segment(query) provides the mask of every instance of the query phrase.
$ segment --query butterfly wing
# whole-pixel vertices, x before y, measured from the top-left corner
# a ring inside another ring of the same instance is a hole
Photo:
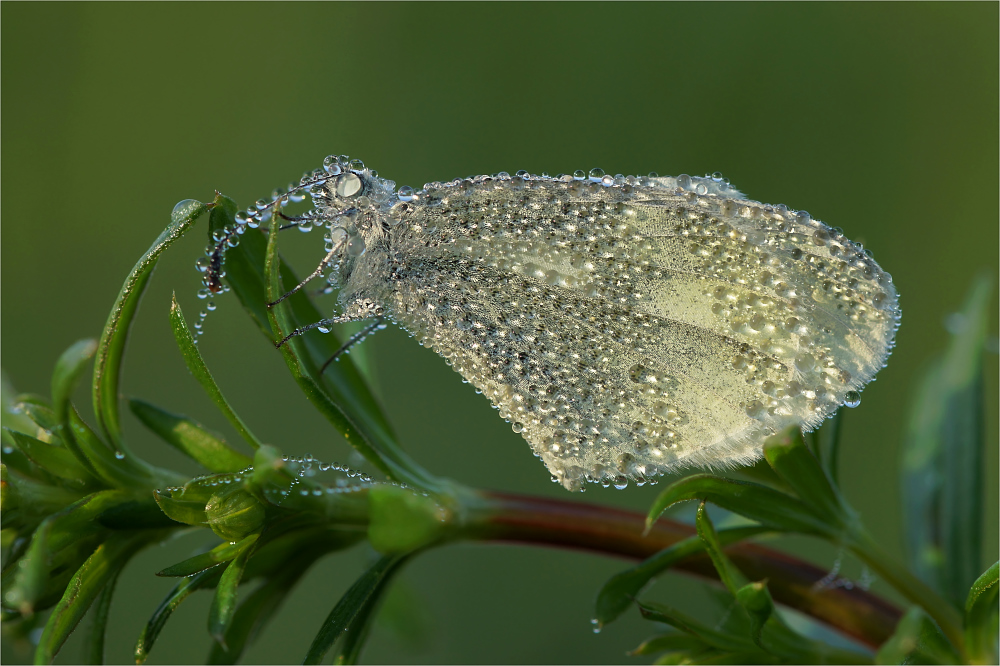
[[[586,480],[622,485],[686,465],[723,467],[756,459],[763,437],[791,423],[814,427],[872,378],[887,357],[898,321],[897,299],[889,277],[843,235],[803,215],[749,201],[718,180],[652,178],[612,187],[595,180],[481,179],[424,190],[423,200],[398,231],[391,293],[381,298],[395,318],[485,394],[565,487],[578,490]]]

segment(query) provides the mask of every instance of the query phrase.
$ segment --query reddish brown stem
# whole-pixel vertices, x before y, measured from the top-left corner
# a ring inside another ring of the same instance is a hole
[[[476,539],[506,541],[586,550],[640,560],[695,534],[693,526],[661,518],[647,535],[643,536],[645,517],[638,513],[594,505],[494,492],[481,492],[485,505],[464,534]],[[727,547],[726,552],[736,565],[752,580],[768,580],[769,590],[776,601],[809,615],[871,648],[877,648],[891,636],[902,614],[898,608],[872,593],[859,589],[832,588],[816,589],[816,584],[829,573],[809,563],[754,543],[741,543]],[[675,568],[701,577],[718,579],[709,557],[703,554],[683,560]]]

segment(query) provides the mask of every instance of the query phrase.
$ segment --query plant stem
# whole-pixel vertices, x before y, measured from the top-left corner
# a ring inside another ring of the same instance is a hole
[[[647,535],[643,536],[645,517],[638,513],[595,505],[503,493],[478,491],[474,507],[467,505],[469,512],[457,537],[485,541],[505,541],[586,550],[640,560],[695,534],[693,526],[661,518]],[[877,596],[861,589],[829,588],[818,589],[817,585],[828,573],[818,567],[780,552],[749,542],[726,547],[727,554],[751,580],[768,580],[769,589],[776,601],[809,615],[874,649],[886,641],[893,633],[902,613],[898,608]],[[702,554],[679,562],[676,569],[705,578],[718,579],[708,555]]]

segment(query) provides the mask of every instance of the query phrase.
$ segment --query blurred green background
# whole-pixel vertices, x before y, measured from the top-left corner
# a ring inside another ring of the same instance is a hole
[[[317,167],[329,153],[348,153],[402,185],[498,171],[566,172],[598,166],[611,173],[701,174],[720,170],[749,197],[802,209],[864,243],[895,280],[904,312],[897,350],[845,422],[841,479],[849,497],[887,549],[902,556],[898,463],[907,406],[922,368],[948,341],[943,322],[960,304],[975,273],[998,270],[998,7],[997,3],[741,4],[75,4],[6,2],[2,12],[2,364],[17,389],[46,394],[53,361],[75,339],[98,336],[123,277],[168,221],[173,203],[186,198],[210,200],[215,188],[245,204]],[[588,622],[597,589],[625,564],[586,554],[471,544],[427,553],[403,574],[396,602],[415,599],[427,629],[422,643],[381,625],[363,657],[369,662],[635,662],[622,654],[650,632],[633,612],[595,637]],[[365,342],[381,399],[405,446],[431,470],[474,485],[645,509],[658,489],[600,490],[574,497],[557,488],[521,438],[439,359],[396,329]],[[264,439],[292,453],[345,462],[350,452],[296,390],[281,360],[229,296],[208,320],[202,350],[230,400]],[[172,289],[194,320],[203,234],[191,234],[162,260],[133,331],[124,377],[124,390],[229,432],[186,371],[169,333],[167,310]],[[247,656],[247,662],[298,661],[331,606],[359,572],[367,555],[359,550],[327,560],[308,577]],[[125,663],[142,625],[171,584],[150,574],[200,545],[189,538],[140,555],[121,579],[108,640],[108,659]],[[150,662],[198,662],[207,655],[206,595],[190,599],[167,627]],[[997,356],[987,357],[988,490],[984,563],[997,557]],[[146,433],[129,414],[125,432],[135,450],[154,462],[194,473],[194,466]],[[322,255],[320,236],[289,239],[290,255],[309,268]],[[668,577],[654,592],[682,607],[696,591],[687,581]],[[837,553],[804,539],[785,543],[827,567]],[[79,659],[71,641],[59,660]],[[4,645],[4,662],[24,658]]]

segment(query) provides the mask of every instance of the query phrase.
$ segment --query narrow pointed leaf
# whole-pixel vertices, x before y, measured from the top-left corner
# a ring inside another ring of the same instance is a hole
[[[142,296],[161,253],[190,229],[196,219],[208,209],[208,205],[192,200],[177,203],[172,213],[170,223],[134,267],[125,281],[111,311],[99,343],[93,376],[93,406],[100,430],[117,449],[126,451],[122,439],[118,404],[121,363],[131,323],[136,313]]]
[[[677,610],[664,605],[644,602],[636,602],[644,619],[660,622],[671,626],[695,637],[708,645],[724,651],[766,654],[754,645],[749,637],[731,634],[709,626]]]
[[[1000,563],[995,563],[979,577],[970,590],[965,607],[965,633],[968,651],[974,663],[987,664],[997,663],[997,656],[998,615],[1000,611],[998,607],[998,571]]]
[[[129,399],[129,408],[141,422],[165,441],[190,457],[210,471],[218,473],[236,472],[248,467],[253,463],[251,458],[231,448],[222,438],[212,434],[199,424],[184,416],[176,415],[144,401],[136,399]]]
[[[259,536],[258,534],[252,534],[234,544],[226,543],[220,545],[207,552],[190,558],[157,572],[156,576],[167,577],[187,577],[233,559],[256,542]]]
[[[643,656],[657,654],[661,652],[677,652],[682,651],[687,652],[704,650],[707,646],[702,640],[691,634],[674,631],[673,632],[654,637],[645,641],[632,651],[627,654],[631,656]]]
[[[817,456],[821,461],[824,469],[827,473],[835,486],[838,486],[839,468],[839,458],[840,436],[842,431],[843,417],[846,410],[842,407],[835,412],[818,430],[814,432],[816,439],[818,452]]]
[[[106,484],[115,487],[123,487],[139,489],[147,489],[162,485],[170,485],[180,480],[175,474],[155,469],[133,455],[120,450],[117,455],[105,445],[82,419],[71,404],[69,411],[70,432],[75,445],[74,452],[82,457],[82,461]]]
[[[722,551],[722,547],[714,527],[707,513],[705,503],[703,500],[697,510],[696,519],[697,534],[704,544],[707,552],[722,582],[732,595],[736,596],[738,591],[749,582]]]
[[[216,569],[209,569],[194,575],[179,582],[159,605],[143,630],[137,642],[134,652],[136,664],[144,664],[155,642],[170,616],[180,603],[196,590],[215,585],[223,572]]]
[[[818,535],[830,538],[836,536],[836,531],[820,516],[798,499],[763,485],[722,478],[707,474],[697,474],[682,479],[670,485],[657,497],[647,516],[646,524],[648,529],[667,507],[681,501],[697,499],[706,500],[728,510],[758,522],[774,530]]]
[[[225,636],[234,616],[237,606],[238,588],[248,561],[254,550],[252,546],[241,551],[234,559],[230,561],[219,580],[209,613],[208,624],[209,634],[225,648],[226,647]]]
[[[801,430],[794,426],[767,439],[763,445],[765,458],[778,475],[793,488],[798,497],[829,523],[843,525],[850,521],[849,510],[815,456],[808,450],[803,441]]]
[[[121,571],[120,567],[113,571],[111,577],[99,594],[91,612],[92,618],[84,636],[82,654],[84,663],[93,664],[104,664],[106,629],[112,600],[117,580]]]
[[[876,656],[876,664],[959,664],[964,662],[931,618],[918,607],[912,607],[898,624],[896,632],[879,650]]]
[[[65,426],[67,422],[69,402],[80,377],[97,348],[97,341],[92,339],[84,339],[75,343],[62,354],[56,364],[51,383],[52,402],[54,411],[61,424]]]
[[[218,642],[213,643],[207,662],[211,664],[235,664],[274,614],[302,576],[307,572],[312,564],[325,551],[313,549],[313,550],[288,561],[272,575],[268,577],[265,583],[256,589],[240,604],[226,633],[224,647]]]
[[[22,564],[15,575],[14,584],[5,590],[5,602],[29,612],[36,607],[44,596],[51,560],[57,552],[72,545],[85,543],[88,536],[103,532],[104,528],[96,520],[107,509],[129,498],[128,494],[114,489],[91,494],[45,519],[34,533]]]
[[[62,598],[51,614],[43,630],[35,655],[35,664],[49,664],[100,593],[137,550],[150,539],[150,535],[141,533],[113,535],[95,551],[72,577]]]
[[[617,574],[607,581],[599,593],[596,603],[595,616],[597,626],[601,627],[613,621],[632,605],[634,599],[653,578],[687,557],[703,552],[705,545],[701,537],[695,535],[657,553],[636,566]],[[768,528],[757,526],[747,526],[720,530],[717,534],[719,543],[724,546],[767,532]]]
[[[954,332],[944,356],[934,364],[926,376],[913,406],[903,455],[903,489],[907,539],[911,565],[921,578],[935,587],[957,605],[961,604],[969,587],[983,569],[980,563],[982,525],[983,463],[983,352],[987,330],[992,280],[982,276],[973,286],[961,312],[952,317]]]
[[[312,643],[304,660],[304,664],[319,664],[336,641],[354,624],[368,622],[376,607],[378,598],[393,574],[408,557],[408,555],[385,555],[357,580],[338,602],[324,622],[322,627]]]
[[[248,427],[229,405],[207,367],[189,330],[180,307],[174,294],[171,305],[170,318],[174,336],[188,369],[206,392],[219,410],[236,430],[253,449],[259,448],[261,443],[250,431]]]
[[[98,480],[70,449],[59,445],[41,441],[23,433],[7,430],[8,434],[19,449],[34,463],[48,472],[63,479],[82,485]]]
[[[307,398],[348,441],[352,446],[377,468],[394,480],[425,490],[440,490],[438,481],[415,462],[390,438],[385,437],[375,441],[359,430],[338,404],[332,400],[316,377],[315,370],[301,335],[287,341],[281,348],[284,359],[294,378]],[[272,229],[269,235],[265,265],[267,280],[267,297],[270,302],[276,301],[282,294],[277,251],[277,225],[272,224]],[[279,340],[296,328],[296,320],[291,309],[290,298],[269,309],[268,314],[272,329]]]
[[[167,491],[154,490],[153,495],[156,502],[163,513],[173,520],[182,523],[195,526],[207,526],[208,520],[204,501],[197,501],[175,498],[173,494]]]

